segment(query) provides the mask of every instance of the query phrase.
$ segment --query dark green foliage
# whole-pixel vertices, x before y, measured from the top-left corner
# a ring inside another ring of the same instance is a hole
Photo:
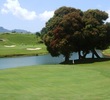
[[[64,7],[61,7],[55,11],[55,12],[54,16],[57,17],[55,16],[59,17],[63,17],[63,16],[73,12],[78,12],[81,16],[83,14],[81,10],[80,9],[76,9],[71,7],[62,6]]]
[[[86,50],[91,51],[95,51],[95,49],[99,49],[103,50],[107,48],[109,45],[109,43],[107,41],[107,35],[106,24],[105,26],[104,22],[108,17],[107,13],[96,9],[97,10],[87,10],[85,13],[84,11],[83,20],[85,24],[85,25],[83,29],[83,34],[85,38],[85,44],[83,48],[85,52],[85,50],[88,51]],[[94,52],[93,53],[94,55]]]
[[[73,40],[74,34],[77,34],[75,33],[82,31],[80,30],[83,26],[83,23],[81,18],[83,13],[78,9],[73,8],[69,7],[62,7],[57,10],[56,10],[54,15],[53,18],[50,19],[46,24],[45,32],[47,32],[44,37],[44,41],[47,47],[47,49],[50,53],[53,56],[57,56],[61,54],[63,54],[65,56],[65,60],[69,60],[70,55],[74,50],[75,52],[75,48],[73,44],[74,43]]]
[[[108,17],[108,14],[106,12],[98,10],[98,9],[93,10],[91,9],[88,10],[84,12],[84,17],[83,17],[85,21],[86,24],[90,24],[95,25],[99,24],[99,25],[104,23],[104,19],[105,21]]]
[[[104,21],[108,18],[108,14],[106,12],[98,10],[99,9],[93,10],[88,10],[84,12],[81,11],[81,10],[70,7],[61,7],[55,11],[54,16],[47,22],[45,27],[42,29],[41,33],[43,33],[43,39],[47,47],[47,49],[50,53],[53,56],[57,56],[61,54],[63,54],[65,57],[65,61],[68,61],[70,56],[72,52],[79,52],[79,58],[85,58],[88,52],[89,54],[90,50],[93,54],[92,57],[96,56],[99,57],[95,50],[95,49],[99,49],[103,50],[107,48],[109,46],[110,42],[109,40],[108,42],[108,37],[110,37],[109,32],[110,34],[110,24],[104,24]],[[81,53],[82,51],[82,55]]]
[[[110,45],[110,22],[108,23],[106,23],[107,35],[107,41],[106,39],[107,43],[109,43]]]

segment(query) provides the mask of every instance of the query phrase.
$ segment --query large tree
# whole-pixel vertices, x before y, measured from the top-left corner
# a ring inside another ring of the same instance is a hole
[[[68,61],[71,54],[73,52],[77,49],[76,48],[74,45],[74,35],[80,32],[81,32],[82,26],[83,28],[83,23],[81,18],[83,14],[83,12],[81,10],[69,7],[62,7],[57,10],[56,10],[54,15],[53,18],[50,19],[46,24],[46,28],[47,32],[44,37],[44,41],[47,47],[47,49],[52,56],[57,56],[61,54],[63,54],[65,58],[65,61]]]
[[[95,50],[95,49],[99,49],[103,50],[107,48],[109,46],[110,42],[108,41],[108,37],[110,37],[109,32],[110,32],[109,27],[110,29],[109,24],[105,24],[104,21],[108,18],[108,14],[107,13],[96,9],[97,10],[88,10],[84,12],[81,11],[81,10],[70,7],[61,7],[55,11],[54,15],[46,24],[42,31],[46,33],[43,38],[45,45],[46,43],[47,49],[52,56],[58,56],[61,54],[63,54],[65,58],[65,61],[68,61],[71,54],[71,53],[75,52],[79,52],[79,58],[85,58],[88,52],[89,53],[91,50],[92,54],[93,59],[95,57],[93,56],[100,57]],[[81,53],[82,51],[82,55]]]

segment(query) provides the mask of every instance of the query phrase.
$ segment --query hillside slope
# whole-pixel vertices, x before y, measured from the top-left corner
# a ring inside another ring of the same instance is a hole
[[[3,28],[5,27],[0,27],[0,33],[6,32],[10,32],[10,30]]]
[[[17,45],[35,45],[37,41],[35,40],[37,40],[35,34],[0,34],[0,38],[1,42],[0,40],[0,45],[14,45],[12,44]]]
[[[45,54],[47,53],[46,46],[42,43],[43,44],[37,42],[41,39],[39,38],[37,38],[35,34],[16,34],[18,33],[14,34],[8,34],[4,33],[6,34],[0,34],[0,57],[6,57],[19,56],[23,56],[28,55],[28,56],[41,54]],[[36,48],[40,48],[40,50],[36,50]]]

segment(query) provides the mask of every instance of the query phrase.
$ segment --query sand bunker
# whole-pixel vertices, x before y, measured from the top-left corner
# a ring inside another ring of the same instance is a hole
[[[15,47],[17,45],[4,45],[4,47]]]
[[[42,48],[26,48],[26,50],[40,50]]]

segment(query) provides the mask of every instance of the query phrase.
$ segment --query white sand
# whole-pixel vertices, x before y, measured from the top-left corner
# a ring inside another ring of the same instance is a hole
[[[40,50],[42,48],[26,48],[26,50]]]
[[[4,45],[4,47],[15,47],[17,45]]]

